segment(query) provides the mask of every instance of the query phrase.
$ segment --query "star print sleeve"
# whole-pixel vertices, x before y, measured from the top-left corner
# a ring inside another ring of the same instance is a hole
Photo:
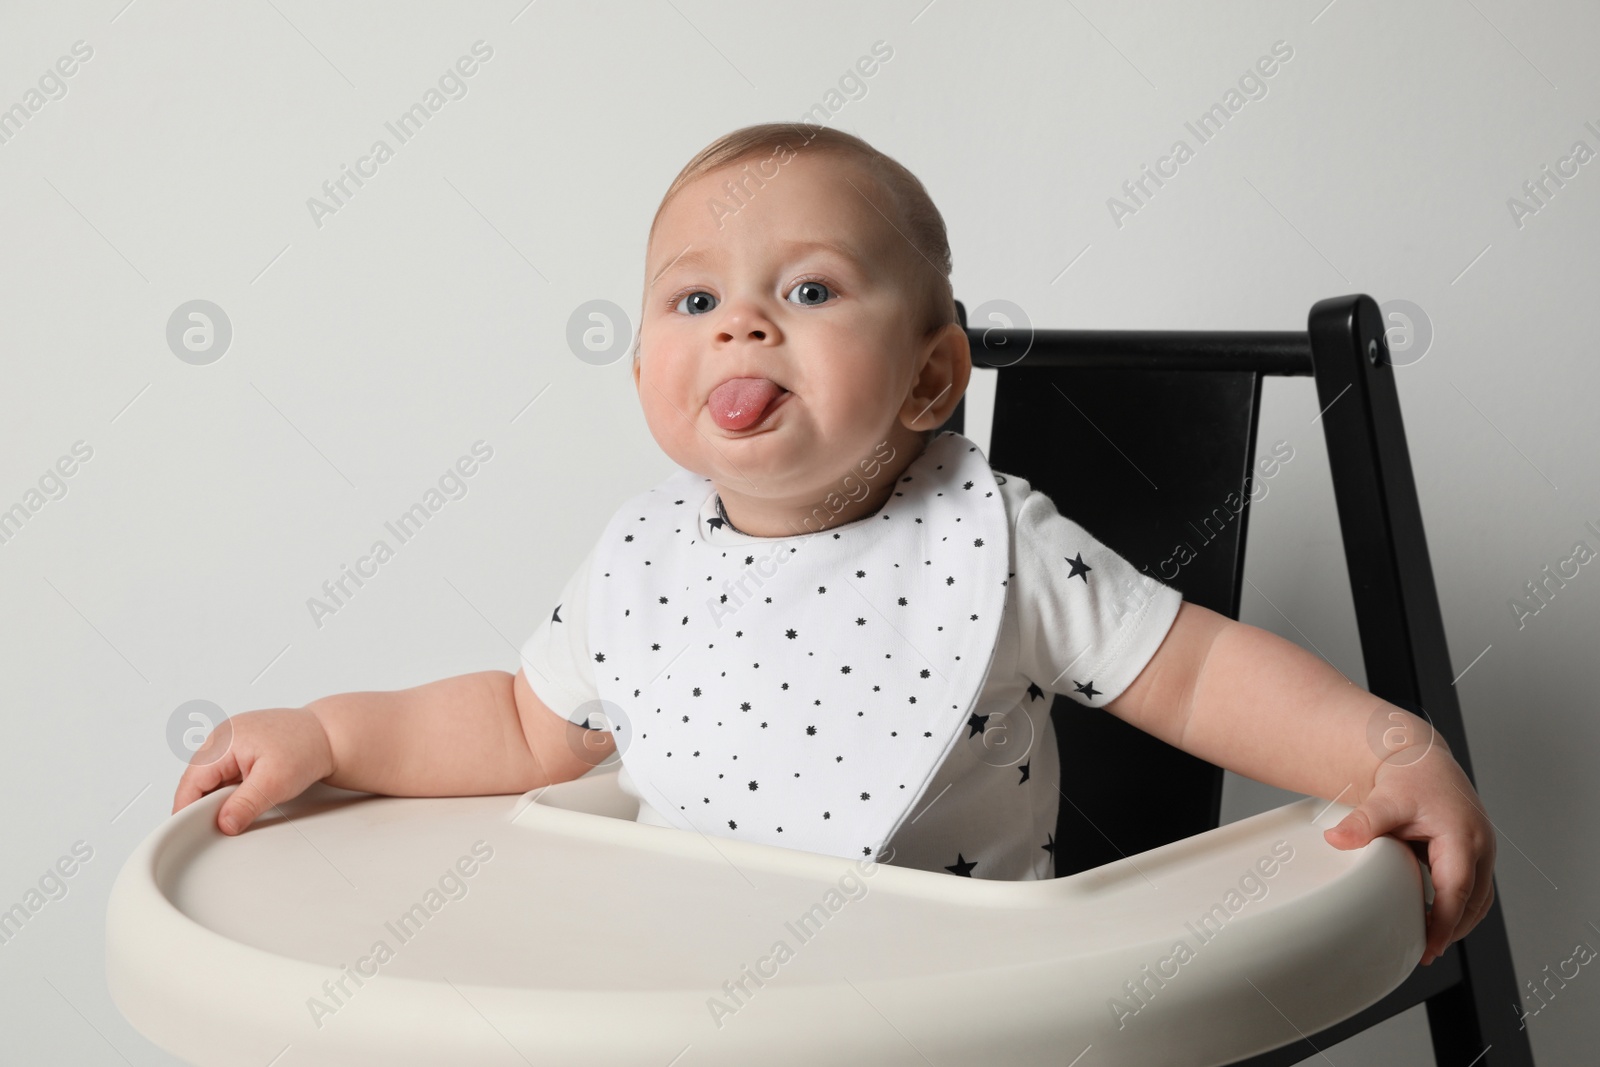
[[[554,713],[582,725],[594,709],[598,694],[588,649],[588,577],[594,553],[592,548],[569,578],[558,600],[520,650],[521,665],[530,686],[543,703]]]
[[[1179,590],[1156,581],[1091,535],[1084,527],[1059,513],[1049,496],[1030,490],[1017,515],[1015,551],[1021,673],[1049,692],[1064,694],[1087,706],[1101,707],[1121,694],[1154,655],[1174,621],[1183,597]]]

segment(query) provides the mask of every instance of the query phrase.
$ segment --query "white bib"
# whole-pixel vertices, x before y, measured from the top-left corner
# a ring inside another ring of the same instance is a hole
[[[715,489],[710,479],[684,469],[624,504],[610,520],[595,551],[590,590],[589,639],[599,696],[613,730],[625,771],[654,810],[677,828],[844,857],[878,856],[965,732],[996,648],[1010,564],[1008,519],[988,461],[968,437],[945,430],[906,468],[888,501],[873,515],[836,526],[822,507],[813,532],[750,546],[714,545],[705,540],[699,513]]]

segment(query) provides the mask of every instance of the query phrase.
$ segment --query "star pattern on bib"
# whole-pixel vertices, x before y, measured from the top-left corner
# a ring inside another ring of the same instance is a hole
[[[906,626],[909,620],[943,623],[936,628],[943,632],[950,626],[952,617],[958,621],[954,625],[963,627],[979,621],[981,612],[968,612],[964,615],[939,615],[945,602],[929,603],[934,581],[940,590],[949,589],[951,597],[972,596],[970,591],[965,594],[959,592],[964,584],[971,585],[966,579],[969,574],[980,574],[977,564],[962,564],[960,560],[948,555],[948,551],[956,547],[950,543],[945,556],[934,556],[922,561],[934,574],[929,574],[922,585],[900,585],[908,595],[882,597],[882,592],[896,589],[893,584],[886,586],[879,584],[884,576],[880,573],[875,579],[868,570],[856,565],[856,558],[849,559],[849,570],[818,572],[815,577],[822,580],[810,586],[810,599],[819,606],[805,608],[800,611],[785,611],[783,603],[775,605],[772,596],[750,596],[753,590],[740,588],[738,596],[730,597],[725,582],[720,593],[715,586],[705,588],[704,594],[689,585],[668,587],[668,591],[680,588],[686,596],[676,595],[669,597],[656,591],[662,587],[659,581],[643,584],[641,590],[648,588],[652,595],[647,603],[642,604],[634,597],[631,603],[626,596],[619,596],[611,602],[626,619],[638,614],[643,614],[657,620],[652,625],[657,629],[647,629],[634,632],[634,637],[660,635],[662,640],[648,642],[649,653],[636,653],[628,650],[623,657],[625,663],[642,668],[651,664],[659,666],[659,671],[652,669],[638,680],[642,682],[652,673],[671,680],[673,692],[680,686],[685,693],[692,688],[693,697],[701,697],[702,686],[689,686],[688,682],[698,680],[701,676],[672,667],[671,660],[686,650],[684,642],[690,631],[683,636],[672,635],[669,620],[660,618],[650,612],[650,604],[667,605],[672,601],[687,602],[687,606],[694,611],[696,599],[704,599],[707,593],[730,611],[736,610],[751,613],[738,621],[745,625],[736,630],[723,631],[718,640],[733,641],[735,637],[754,642],[756,648],[765,647],[764,642],[774,647],[787,646],[789,650],[785,661],[792,671],[797,663],[801,665],[800,676],[790,673],[785,677],[774,678],[769,672],[773,665],[769,664],[767,672],[759,670],[761,664],[756,663],[745,672],[750,681],[764,680],[775,684],[777,692],[785,694],[782,700],[767,699],[759,687],[744,693],[751,698],[737,701],[737,710],[729,709],[734,717],[738,718],[756,708],[757,714],[750,715],[747,721],[753,727],[759,719],[756,736],[760,736],[762,731],[768,731],[786,738],[781,742],[782,748],[746,753],[747,759],[743,762],[749,771],[757,772],[753,777],[750,773],[738,777],[745,788],[739,791],[749,798],[759,790],[765,796],[769,791],[761,788],[768,778],[776,777],[779,781],[772,787],[786,797],[792,795],[784,792],[783,780],[790,778],[799,779],[807,772],[807,759],[820,759],[829,761],[831,765],[849,766],[846,759],[847,748],[831,752],[827,746],[841,744],[840,728],[844,725],[841,715],[869,721],[874,718],[884,719],[884,736],[891,738],[934,740],[935,734],[921,728],[921,721],[915,719],[896,721],[890,715],[888,702],[898,698],[905,708],[920,707],[931,700],[938,707],[938,696],[945,695],[935,679],[930,679],[930,670],[920,664],[907,664],[905,671],[897,669],[894,664],[872,661],[868,649],[882,649],[881,645],[873,644],[873,634],[886,628],[893,629]],[[819,804],[809,815],[802,810],[789,807],[760,809],[757,820],[760,814],[774,815],[783,812],[782,820],[775,820],[765,828],[768,833],[782,834],[786,839],[794,835],[784,832],[787,824],[791,830],[804,829],[789,824],[802,823],[808,818],[821,822],[831,820],[846,796],[852,797],[851,803],[865,808],[883,803],[906,803],[903,798],[879,798],[878,793],[884,790],[894,793],[909,789],[906,783],[894,782],[881,776],[875,778],[863,777],[862,782],[870,780],[877,783],[877,789],[861,788],[853,794],[829,793],[825,795],[833,804]],[[720,497],[712,497],[717,513],[708,514],[704,510],[691,521],[684,521],[676,532],[688,536],[684,529],[692,528],[696,535],[704,537],[707,548],[714,545],[713,535],[730,533],[735,537],[747,537],[727,520],[720,507]],[[1004,714],[997,720],[995,713],[1001,710],[992,704],[983,707],[983,714],[975,704],[964,720],[966,730],[957,732],[958,743],[970,742],[973,746],[982,746],[990,743],[986,735],[993,733],[994,721],[1005,721]],[[725,721],[717,716],[728,714],[719,703],[708,708],[710,715],[695,715],[697,722],[689,728],[697,733],[689,735],[681,727],[666,743],[673,747],[687,749],[699,743],[698,737],[714,738]],[[965,877],[982,876],[985,863],[985,840],[961,842],[962,847],[955,850],[954,862],[941,864],[942,869],[952,874]],[[730,794],[711,793],[701,801],[710,806],[714,796],[721,796],[722,813],[729,831],[739,831],[742,825],[746,831],[729,836],[744,836],[752,831],[759,832],[759,828],[746,825],[753,811],[741,811],[729,807]],[[725,769],[712,779],[707,775],[706,783],[716,789],[718,779],[724,779],[729,771],[736,771],[731,762],[739,759],[739,751],[745,742],[737,742],[734,747],[711,745],[705,752],[706,757]],[[1073,578],[1081,578],[1086,588],[1091,584],[1091,574],[1096,568],[1085,561],[1083,553],[1080,549],[1072,556],[1060,557],[1067,565],[1064,575],[1056,579],[1058,589]],[[1031,679],[1024,679],[1027,683],[1015,709],[1017,713],[1026,714],[1022,708],[1041,700],[1047,701],[1042,712],[1048,716],[1050,692]],[[1003,768],[992,765],[994,773],[1015,771],[1016,775],[1010,788],[1033,789],[1032,780],[1033,760],[1008,764]],[[969,499],[965,491],[977,488],[979,484],[970,478],[956,482],[945,481],[945,492],[929,493],[941,497],[949,495],[963,500]],[[835,656],[841,647],[831,641],[847,631],[861,635],[848,646],[853,652],[859,646],[862,653],[860,659],[870,662],[859,662],[856,655],[848,654],[850,662],[842,662],[845,656]],[[1093,679],[1080,680],[1072,677],[1073,692],[1087,702],[1106,695],[1096,687]],[[951,523],[948,534],[942,533],[937,523],[929,533],[918,533],[923,542],[951,543],[956,541],[955,534],[961,529]],[[850,685],[842,679],[853,679],[862,674],[861,688],[852,690],[856,695],[845,703],[846,707],[839,707],[838,695],[845,691],[839,687]],[[744,553],[741,548],[728,563],[737,564],[741,559],[746,569],[765,575],[757,566],[757,556]],[[725,701],[730,695],[739,696],[739,690],[727,688],[734,680],[728,679],[727,685],[704,689],[708,699],[718,697]],[[628,557],[635,566],[649,567],[653,560],[640,558],[636,555],[640,550],[637,544],[626,554],[619,552],[614,554],[617,563]],[[987,542],[986,537],[968,536],[959,543],[966,545],[966,552],[984,552]],[[960,522],[962,517],[969,518],[968,533],[981,532],[971,530],[976,513],[953,512],[945,511],[941,520],[949,524],[954,514],[953,522]],[[802,702],[810,708],[811,720],[802,719],[796,720],[789,709],[796,708]],[[877,613],[861,611],[863,591],[875,592],[880,599],[867,601]],[[1045,842],[1038,847],[1054,858],[1055,840],[1053,831],[1047,834]],[[783,760],[773,760],[772,753],[794,753],[793,765],[801,770],[783,766]],[[880,518],[886,521],[891,520],[893,513],[886,504],[865,518]],[[875,841],[858,844],[860,854],[867,857],[873,854]],[[676,506],[687,504],[694,509],[694,493],[674,500]],[[596,663],[607,663],[607,652],[615,649],[595,651],[592,656]],[[970,498],[978,502],[968,507],[977,507],[982,504],[982,497],[996,495],[991,492],[971,494]],[[645,536],[641,542],[647,555],[653,554],[655,543]],[[897,481],[902,485],[913,481],[912,467]],[[562,623],[560,613],[562,605],[558,604],[551,617],[551,623]],[[1007,478],[995,471],[993,477],[995,486],[1006,484]],[[917,524],[923,524],[924,518],[920,515],[907,515],[901,521],[913,520]],[[820,684],[823,678],[829,675],[842,680],[837,684]],[[690,620],[687,615],[680,620],[673,616],[670,623],[687,626]],[[660,572],[669,560],[658,556],[655,561],[659,565],[653,569]],[[618,538],[625,543],[635,543],[635,537],[632,532]],[[948,573],[942,568],[936,571],[930,566],[936,562],[951,568]],[[823,606],[836,601],[840,609],[837,613]],[[765,542],[780,542],[779,538],[758,538],[766,548]],[[1007,573],[1003,564],[1000,571],[1008,579],[1016,577],[1014,572]],[[1003,557],[1009,546],[1003,542],[997,546]],[[938,713],[930,709],[927,713],[919,710],[914,713],[924,717]],[[908,490],[896,489],[893,497],[904,497]],[[634,530],[642,530],[629,516],[628,525]],[[714,579],[709,573],[695,577],[710,582]],[[667,690],[658,688],[653,695],[660,699]],[[866,524],[858,519],[853,521],[856,531]],[[840,531],[833,531],[831,540],[838,541],[841,536]],[[905,559],[902,555],[901,562],[893,562],[893,568],[898,571]],[[784,593],[792,596],[802,590],[783,589]],[[861,560],[871,569],[872,557],[865,557]],[[944,464],[938,464],[928,472],[943,470]],[[917,724],[917,729],[907,731],[904,727],[913,723]],[[798,693],[791,692],[791,681],[800,689]],[[695,748],[694,757],[702,756],[702,749]],[[645,522],[647,515],[637,515],[638,522]],[[757,620],[757,616],[768,623],[764,628]],[[930,792],[922,798],[925,803],[933,796]],[[714,770],[712,763],[706,763],[706,771]],[[967,451],[976,453],[976,446],[970,446]],[[693,736],[695,740],[686,743],[684,738]],[[682,722],[689,723],[690,716],[685,715]],[[893,854],[897,849],[888,849],[885,854]],[[701,478],[703,482],[710,486],[710,479]],[[932,858],[917,861],[919,866]],[[762,615],[762,605],[770,606]],[[640,691],[636,687],[633,692],[637,698]],[[644,570],[640,578],[652,573]],[[674,674],[687,675],[682,678],[674,678]],[[979,602],[975,598],[971,603],[976,607]],[[999,585],[1004,586],[1009,582],[1000,580]],[[783,588],[774,584],[772,591]],[[870,684],[870,693],[866,687],[875,680],[878,684]],[[898,725],[898,729],[888,728],[892,724]],[[746,736],[729,733],[729,737]],[[680,760],[671,760],[672,765],[678,764]],[[725,559],[730,554],[723,551],[722,555]],[[746,627],[752,631],[746,638]],[[984,529],[982,533],[989,534],[992,530]],[[919,695],[923,696],[923,702],[919,705]],[[991,875],[991,877],[1007,877],[1007,875]],[[611,577],[611,571],[606,571],[606,577]],[[919,788],[913,781],[910,787]],[[947,702],[944,707],[955,707]],[[787,550],[792,553],[796,550],[791,547]],[[754,584],[758,587],[763,583],[758,581]],[[804,658],[795,661],[796,655]],[[738,725],[729,721],[728,726]],[[974,858],[967,858],[970,851]],[[778,671],[784,670],[780,663]],[[749,765],[753,758],[756,764]],[[945,678],[941,670],[940,679]],[[724,677],[728,671],[721,671]],[[650,653],[661,654],[654,657]],[[795,792],[794,796],[804,796]],[[685,754],[679,751],[680,758]],[[937,869],[931,866],[924,869]],[[959,843],[952,840],[951,845]]]

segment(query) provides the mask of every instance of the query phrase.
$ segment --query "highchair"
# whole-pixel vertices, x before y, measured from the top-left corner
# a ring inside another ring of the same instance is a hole
[[[1312,797],[1218,827],[1223,770],[1060,696],[1053,703],[1063,794],[1055,843],[1057,879],[1027,882],[972,879],[634,823],[637,802],[617,788],[615,763],[524,796],[385,799],[317,785],[230,840],[214,827],[226,786],[165,820],[131,855],[114,885],[107,912],[107,982],[120,1011],[153,1042],[197,1065],[781,1065],[851,1062],[874,1065],[1288,1065],[1424,1001],[1439,1064],[1521,1067],[1534,1061],[1512,1011],[1517,996],[1499,898],[1472,934],[1420,968],[1430,882],[1412,847],[1390,836],[1341,852],[1321,836],[1352,808]],[[1219,502],[1248,496],[1263,374],[1314,375],[1370,691],[1427,717],[1472,776],[1379,307],[1360,294],[1318,301],[1305,332],[1042,331],[968,327],[976,365],[999,368],[989,462],[1020,475],[1106,544],[1205,607],[1238,618],[1248,506],[1220,509]],[[961,431],[964,401],[945,428]]]

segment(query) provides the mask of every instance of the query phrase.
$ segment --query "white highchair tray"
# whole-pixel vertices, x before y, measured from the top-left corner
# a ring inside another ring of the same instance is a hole
[[[108,986],[119,1009],[148,1039],[201,1067],[345,1065],[811,1065],[842,1060],[877,1065],[1222,1065],[1316,1032],[1380,1000],[1414,969],[1424,946],[1424,873],[1408,846],[1388,836],[1346,853],[1321,836],[1351,808],[1308,798],[1078,875],[1033,882],[993,881],[875,864],[632,822],[636,803],[617,787],[614,767],[524,796],[387,799],[318,785],[232,839],[214,828],[226,786],[168,818],[130,856],[112,889],[106,927]]]

